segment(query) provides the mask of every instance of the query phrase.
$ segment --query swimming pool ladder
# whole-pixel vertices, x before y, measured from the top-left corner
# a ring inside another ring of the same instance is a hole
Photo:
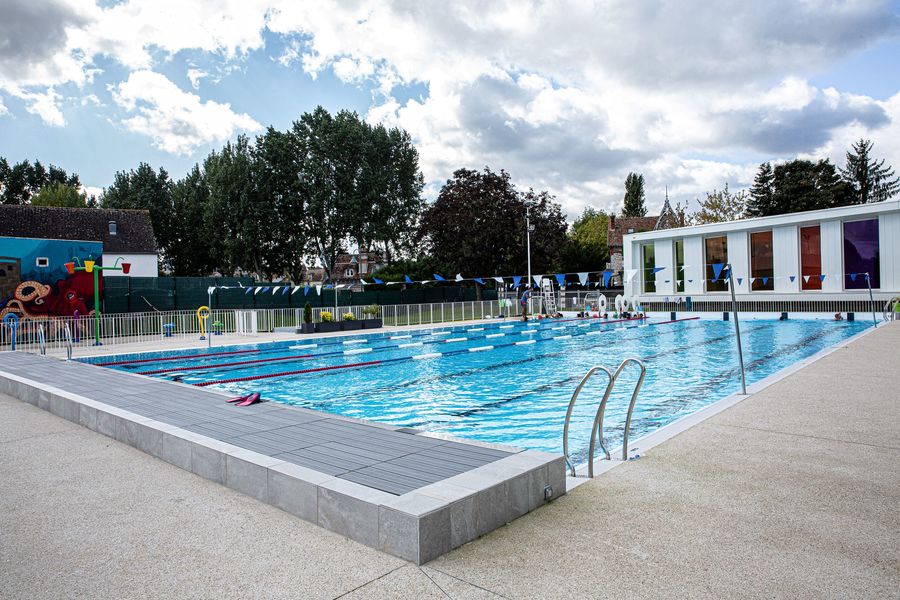
[[[41,355],[46,355],[46,342],[44,326],[41,322],[38,326],[38,332],[39,350]]]
[[[563,442],[563,450],[566,463],[572,476],[576,476],[575,466],[569,455],[568,446],[568,435],[571,417],[577,397],[590,379],[595,373],[602,371],[608,375],[608,383],[593,422],[589,448],[588,477],[592,479],[595,447],[595,443],[599,441],[600,446],[604,453],[607,460],[611,460],[611,456],[603,441],[603,422],[606,405],[618,378],[629,363],[637,364],[640,368],[640,375],[632,394],[625,421],[622,451],[622,461],[628,461],[628,439],[632,415],[638,395],[646,375],[646,367],[641,360],[629,357],[622,361],[614,373],[604,366],[595,366],[588,371],[576,388],[569,403],[564,421]]]
[[[883,310],[883,317],[884,321],[900,320],[900,310],[896,307],[900,306],[900,297],[893,297],[885,303]]]
[[[73,340],[72,336],[71,329],[68,323],[64,323],[64,331],[66,339],[66,344],[67,360],[71,360],[73,355]]]

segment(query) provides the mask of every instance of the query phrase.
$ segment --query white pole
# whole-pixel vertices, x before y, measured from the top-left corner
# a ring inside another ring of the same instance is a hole
[[[528,288],[530,288],[532,280],[531,264],[530,245],[530,235],[531,231],[530,218],[530,206],[526,204],[526,216],[527,250],[527,284]]]

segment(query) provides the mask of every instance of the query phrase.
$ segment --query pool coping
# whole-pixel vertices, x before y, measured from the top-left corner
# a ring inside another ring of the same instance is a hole
[[[647,451],[674,437],[692,427],[739,403],[825,357],[883,326],[884,322],[879,322],[833,345],[821,350],[747,386],[747,395],[736,392],[722,398],[690,414],[684,416],[629,443],[629,461],[639,459],[641,451]],[[576,477],[571,477],[567,472],[567,492],[591,480],[587,476],[588,464],[576,466]],[[610,460],[594,459],[594,473],[595,477],[627,462],[616,458]],[[610,450],[610,457],[621,456],[622,445]]]
[[[0,392],[126,444],[180,468],[250,496],[331,531],[416,564],[428,562],[511,521],[566,493],[565,466],[563,456],[502,446],[514,454],[400,495],[395,495],[291,463],[125,410],[41,381],[6,372],[0,366]],[[328,413],[328,417],[390,429],[403,429],[370,421],[348,418]],[[454,439],[462,443],[486,447],[498,446]],[[61,363],[56,358],[28,355],[37,359]],[[161,385],[178,383],[152,380]],[[0,352],[1,357],[13,352]],[[98,368],[80,363],[85,368]]]

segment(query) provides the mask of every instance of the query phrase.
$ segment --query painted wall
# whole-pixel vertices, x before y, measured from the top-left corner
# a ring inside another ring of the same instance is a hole
[[[76,310],[84,316],[94,304],[93,275],[82,272],[69,275],[64,265],[75,257],[83,261],[91,256],[100,257],[102,252],[102,243],[96,242],[0,237],[0,317],[11,312],[22,318],[45,318],[49,316],[71,316]]]
[[[141,277],[158,277],[158,259],[156,254],[104,254],[102,257],[102,266],[113,266],[118,258],[121,257],[123,261],[131,264],[130,273],[127,275],[121,271],[112,271],[104,272],[104,277],[130,276]]]

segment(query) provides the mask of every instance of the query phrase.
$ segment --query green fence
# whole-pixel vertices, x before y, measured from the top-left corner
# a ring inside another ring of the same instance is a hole
[[[335,293],[339,294],[336,302],[341,306],[416,304],[466,302],[477,300],[475,288],[456,286],[419,287],[403,290],[376,286],[374,291],[355,292],[348,290],[322,290],[319,295],[312,286],[306,294],[302,288],[294,292],[292,288],[274,289],[284,284],[256,282],[249,278],[219,277],[109,277],[104,279],[104,313],[193,310],[202,305],[210,304],[210,309],[269,309],[302,308],[308,300],[313,307],[335,306]],[[481,300],[497,300],[497,290],[482,289]],[[256,292],[245,289],[222,289],[226,287],[240,285],[256,288],[261,286],[263,290]],[[219,287],[213,295],[211,304],[207,289],[212,286]]]

